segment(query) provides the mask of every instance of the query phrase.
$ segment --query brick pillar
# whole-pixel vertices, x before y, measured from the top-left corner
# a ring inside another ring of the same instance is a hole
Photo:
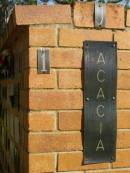
[[[93,20],[94,4],[92,3],[76,3],[73,8],[68,5],[42,6],[17,6],[15,9],[16,25],[18,28],[22,25],[27,25],[28,35],[28,44],[27,53],[25,57],[25,61],[27,65],[26,70],[23,71],[24,77],[24,84],[27,88],[21,91],[22,104],[26,111],[27,111],[23,117],[24,135],[21,141],[21,145],[24,146],[22,150],[20,149],[22,157],[21,162],[21,173],[34,173],[65,172],[70,173],[73,171],[76,173],[130,173],[130,117],[130,70],[130,33],[129,29],[130,25],[130,15],[129,11],[126,13],[123,7],[115,4],[108,4],[107,7],[106,28],[97,30],[94,26]],[[112,41],[117,41],[118,47],[118,69],[117,114],[118,121],[117,138],[117,158],[115,163],[106,163],[87,165],[83,165],[83,142],[82,140],[83,128],[82,124],[83,120],[83,65],[83,40]],[[50,54],[51,70],[50,74],[37,74],[37,49],[41,47],[50,49]],[[26,43],[18,37],[19,42]]]

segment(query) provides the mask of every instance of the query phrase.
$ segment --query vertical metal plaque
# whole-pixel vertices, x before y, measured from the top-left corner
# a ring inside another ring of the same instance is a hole
[[[105,27],[106,19],[106,4],[105,3],[95,2],[95,27],[101,28]]]
[[[111,162],[115,161],[116,156],[115,152],[116,144],[116,130],[117,126],[116,113],[116,99],[117,77],[117,46],[116,42],[85,41],[84,44],[84,164],[98,163],[103,162]]]
[[[41,48],[39,49],[38,50],[38,54],[37,63],[38,69],[38,73],[50,73],[50,53],[49,49]]]

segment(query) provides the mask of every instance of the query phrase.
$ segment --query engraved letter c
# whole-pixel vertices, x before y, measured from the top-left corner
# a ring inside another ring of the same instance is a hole
[[[104,109],[104,106],[102,105],[98,105],[96,109],[97,116],[102,118],[104,115],[104,113],[101,113],[101,110],[98,109]],[[103,112],[104,111],[102,111],[102,112]]]
[[[102,73],[105,74],[104,70],[100,69],[97,73],[97,80],[102,83],[106,80],[105,79],[99,75]]]

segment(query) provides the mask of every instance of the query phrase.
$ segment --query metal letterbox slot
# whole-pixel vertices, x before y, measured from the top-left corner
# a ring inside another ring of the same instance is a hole
[[[50,73],[50,60],[49,49],[40,48],[42,49],[38,49],[38,53],[36,54],[38,54],[37,61],[38,73]]]

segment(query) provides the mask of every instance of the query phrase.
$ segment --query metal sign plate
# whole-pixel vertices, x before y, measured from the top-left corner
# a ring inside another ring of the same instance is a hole
[[[38,68],[38,73],[50,73],[50,53],[49,49],[41,48],[39,49],[38,50],[38,57],[37,62],[38,60],[37,64]]]
[[[117,122],[116,117],[116,99],[117,77],[117,46],[116,42],[107,42],[89,41],[85,41],[84,44],[84,164],[96,163],[105,162],[111,162],[115,161],[116,135]]]
[[[106,19],[106,4],[104,3],[95,2],[95,27],[97,27],[101,28],[105,27]]]

